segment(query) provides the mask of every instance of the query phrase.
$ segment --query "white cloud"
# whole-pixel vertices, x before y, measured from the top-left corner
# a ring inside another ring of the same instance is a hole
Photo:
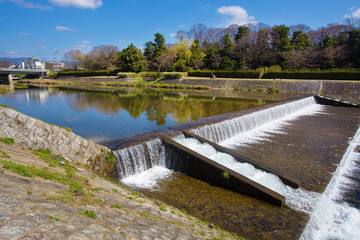
[[[183,24],[179,25],[180,28],[184,28],[185,26],[185,24]]]
[[[74,28],[70,28],[63,26],[57,26],[53,29],[55,29],[55,31],[74,31],[75,29]]]
[[[95,9],[101,7],[103,3],[102,4],[102,0],[48,0],[53,4],[62,7],[69,7],[86,8]]]
[[[8,1],[16,4],[22,7],[31,9],[48,10],[52,10],[54,9],[48,6],[41,5],[30,1],[20,0],[7,0]],[[3,3],[5,0],[2,0]]]
[[[22,36],[27,36],[29,34],[27,33],[20,32],[16,34]]]
[[[226,23],[224,24],[227,26],[234,24],[240,25],[244,25],[250,23],[256,23],[253,16],[249,16],[246,10],[243,8],[239,6],[223,6],[217,9],[217,13],[219,13],[222,15],[226,16],[225,19]]]
[[[170,37],[176,37],[177,34],[175,33],[170,33]]]
[[[80,42],[82,43],[78,45],[76,45],[73,47],[77,50],[79,50],[83,52],[88,52],[92,49],[91,42],[86,40],[84,40]]]
[[[360,8],[357,9],[357,10],[352,13],[352,17],[355,18],[360,18]]]
[[[73,47],[77,50],[80,50],[82,52],[87,52],[91,50],[92,48],[92,46],[87,44],[79,44],[81,45],[77,45]]]

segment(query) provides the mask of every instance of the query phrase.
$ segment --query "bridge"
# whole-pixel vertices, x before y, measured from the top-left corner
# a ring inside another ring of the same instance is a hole
[[[8,68],[0,68],[0,73],[1,75],[10,74],[31,74],[42,75],[46,75],[47,71],[48,70],[42,69],[26,69]]]
[[[3,81],[8,81],[9,86],[13,86],[13,79],[11,74],[21,74],[34,75],[38,75],[39,77],[46,76],[47,72],[47,70],[43,69],[26,69],[8,68],[0,68],[0,76]]]

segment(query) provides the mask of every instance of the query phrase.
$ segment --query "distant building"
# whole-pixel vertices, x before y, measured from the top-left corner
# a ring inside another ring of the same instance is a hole
[[[53,62],[46,62],[45,65],[45,69],[52,71],[60,71],[66,68],[65,63]]]
[[[37,58],[33,57],[29,58],[26,58],[24,62],[21,63],[19,67],[23,69],[34,69],[45,70],[45,64],[40,62]]]

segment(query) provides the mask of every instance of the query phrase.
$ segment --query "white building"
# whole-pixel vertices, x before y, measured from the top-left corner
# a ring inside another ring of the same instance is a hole
[[[24,69],[36,69],[45,70],[45,63],[41,63],[37,58],[33,57],[29,58],[26,58],[24,62],[21,63],[21,68]]]

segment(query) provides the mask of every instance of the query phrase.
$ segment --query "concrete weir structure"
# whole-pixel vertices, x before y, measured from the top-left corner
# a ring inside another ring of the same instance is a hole
[[[105,145],[112,149],[117,160],[118,170],[117,176],[120,179],[130,175],[139,173],[154,166],[159,165],[175,171],[181,172],[214,185],[223,187],[261,200],[279,206],[284,205],[285,197],[278,193],[222,165],[187,148],[172,140],[171,137],[178,134],[173,132],[164,132],[160,134],[147,134],[143,143],[140,136],[125,140],[128,144],[121,144],[116,140],[108,143]],[[328,105],[358,107],[357,105],[349,103],[316,96],[282,102],[273,104],[255,109],[248,110],[237,113],[227,114],[198,121],[179,125],[171,129],[185,134],[185,136],[197,138],[202,142],[205,142],[212,146],[218,151],[228,153],[241,162],[246,162],[251,164],[256,168],[277,175],[283,183],[293,188],[297,188],[302,184],[299,180],[292,177],[288,174],[279,172],[270,166],[254,160],[249,157],[227,148],[219,145],[218,142],[230,137],[229,132],[236,134],[239,129],[243,131],[251,129],[263,124],[272,119],[283,117],[310,104],[324,103]],[[223,121],[238,121],[239,118],[242,124],[234,123],[235,129],[225,130],[226,136],[219,136],[221,135],[215,125],[219,125],[218,128],[227,128],[230,124]],[[198,129],[207,128],[202,132]],[[157,159],[162,155],[163,160]],[[227,125],[222,127],[221,123]]]
[[[172,160],[167,164],[170,169],[184,173],[190,176],[217,186],[219,186],[253,197],[278,206],[283,206],[285,199],[285,197],[232,170],[202,155],[197,153],[166,137],[162,137],[168,157]]]

